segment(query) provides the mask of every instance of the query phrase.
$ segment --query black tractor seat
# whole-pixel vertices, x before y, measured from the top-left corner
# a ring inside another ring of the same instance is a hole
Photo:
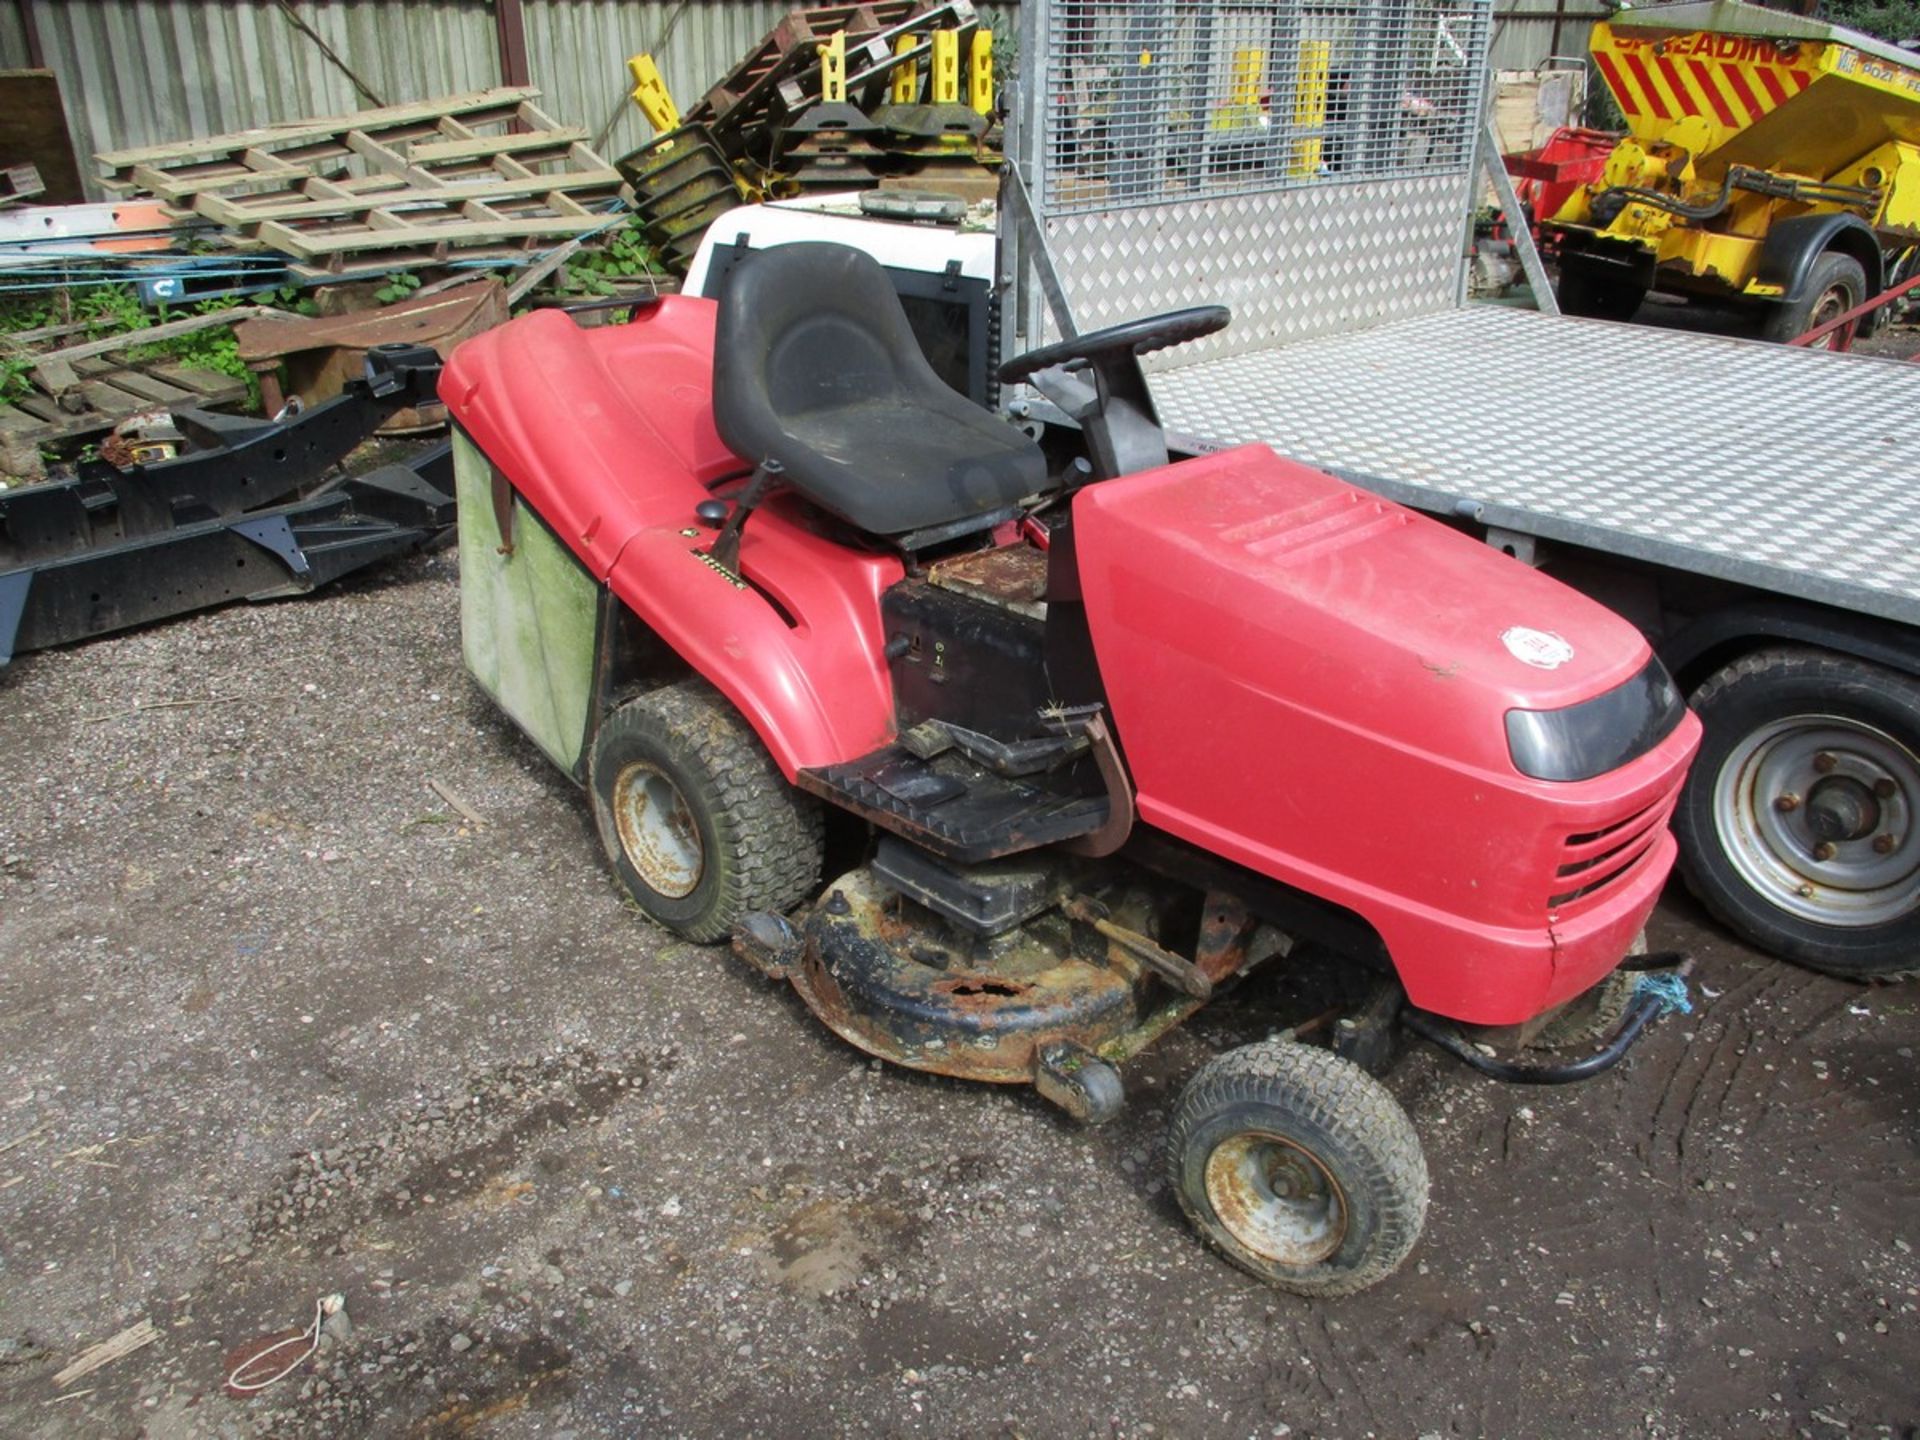
[[[713,397],[718,434],[737,455],[754,463],[777,459],[795,491],[859,529],[910,548],[915,537],[950,536],[988,525],[1022,502],[1051,488],[1042,451],[1028,436],[956,393],[938,377],[920,350],[898,297],[880,265],[866,253],[834,243],[804,242],[776,246],[747,256],[729,275],[719,300]]]

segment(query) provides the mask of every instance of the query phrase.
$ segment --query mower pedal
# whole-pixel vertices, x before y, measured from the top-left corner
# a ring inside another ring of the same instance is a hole
[[[1042,1097],[1064,1110],[1077,1121],[1090,1126],[1103,1124],[1117,1116],[1124,1103],[1124,1088],[1117,1068],[1085,1048],[1066,1041],[1040,1047],[1035,1054],[1034,1087]]]
[[[1036,780],[996,775],[955,751],[925,761],[895,743],[851,762],[798,772],[800,787],[915,843],[946,860],[974,864],[1094,833],[1105,821],[1109,803],[1104,795],[1064,794]]]

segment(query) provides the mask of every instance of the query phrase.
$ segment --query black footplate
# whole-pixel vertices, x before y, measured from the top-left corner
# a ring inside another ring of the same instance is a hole
[[[890,745],[856,760],[822,768],[801,770],[797,778],[802,788],[856,813],[948,860],[972,864],[1093,833],[1107,818],[1106,796],[1064,792],[1032,779],[995,775],[954,750],[929,759],[919,759],[898,745]]]

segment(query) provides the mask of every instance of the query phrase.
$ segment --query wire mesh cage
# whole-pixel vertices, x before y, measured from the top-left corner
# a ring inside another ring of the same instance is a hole
[[[1359,4],[1285,0],[1209,5],[1192,0],[1055,0],[1049,9],[1041,132],[1045,209],[1054,215],[1359,181],[1462,173],[1471,164],[1490,9],[1478,0],[1365,0]]]

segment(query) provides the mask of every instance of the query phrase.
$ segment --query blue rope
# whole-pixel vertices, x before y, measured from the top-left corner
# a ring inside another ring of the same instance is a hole
[[[1642,973],[1638,978],[1634,993],[1636,997],[1642,993],[1651,994],[1660,1003],[1663,1013],[1692,1013],[1693,1008],[1685,979],[1677,973],[1650,973]]]

